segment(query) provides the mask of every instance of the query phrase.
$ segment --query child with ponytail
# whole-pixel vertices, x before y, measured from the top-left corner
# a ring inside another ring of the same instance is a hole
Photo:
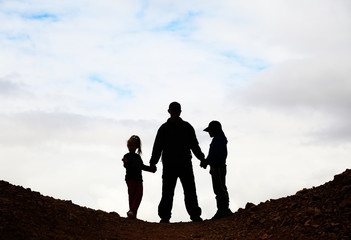
[[[156,172],[148,166],[144,165],[140,155],[142,154],[141,145],[141,141],[139,137],[135,135],[132,135],[127,142],[127,145],[129,152],[125,154],[122,160],[126,169],[126,173],[125,180],[128,188],[129,204],[129,210],[127,213],[128,218],[132,218],[132,219],[136,218],[138,209],[140,205],[142,198],[143,194],[142,171],[143,170],[151,172]]]

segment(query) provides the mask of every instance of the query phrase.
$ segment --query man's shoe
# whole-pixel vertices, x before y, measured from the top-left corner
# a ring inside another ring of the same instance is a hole
[[[221,213],[217,211],[215,215],[210,219],[213,220],[219,219],[223,217],[223,213],[222,215]]]
[[[229,209],[228,209],[224,211],[217,211],[215,215],[211,218],[211,220],[222,219],[220,218],[228,217],[233,215],[233,212]]]
[[[169,219],[162,219],[161,218],[160,223],[170,223]]]
[[[201,222],[204,220],[200,217],[196,217],[191,219],[193,223],[194,222]]]
[[[227,209],[223,214],[224,217],[228,217],[233,215],[234,213],[229,209]]]

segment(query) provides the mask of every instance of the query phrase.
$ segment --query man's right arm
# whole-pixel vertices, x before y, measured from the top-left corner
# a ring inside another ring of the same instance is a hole
[[[150,166],[155,166],[158,162],[161,156],[161,155],[163,148],[164,139],[163,138],[163,127],[161,126],[158,131],[156,135],[153,147],[152,154],[150,161]]]
[[[188,128],[190,140],[190,147],[192,151],[196,157],[197,158],[201,161],[205,160],[205,156],[200,147],[196,135],[194,128],[189,124],[189,128]]]

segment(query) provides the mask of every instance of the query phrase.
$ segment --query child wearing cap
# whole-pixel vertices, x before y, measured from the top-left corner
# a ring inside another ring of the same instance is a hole
[[[222,129],[221,123],[217,121],[211,121],[208,126],[208,127],[203,130],[207,132],[213,138],[211,142],[208,155],[205,161],[210,167],[210,172],[212,180],[213,189],[216,196],[217,207],[217,211],[212,219],[217,219],[229,216],[233,214],[229,207],[229,197],[226,185],[226,174],[227,170],[226,166],[227,150],[227,139]]]

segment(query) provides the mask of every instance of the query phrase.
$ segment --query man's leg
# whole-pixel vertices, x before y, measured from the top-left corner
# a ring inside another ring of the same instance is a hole
[[[191,220],[196,221],[201,221],[202,219],[200,218],[201,214],[201,209],[198,204],[198,201],[196,191],[195,181],[193,171],[192,164],[193,163],[189,162],[180,170],[180,180],[182,184],[184,192],[184,198],[187,211],[190,216]]]
[[[162,197],[160,203],[158,207],[158,212],[160,219],[161,217],[161,222],[169,222],[169,221],[171,217],[171,209],[172,211],[174,193],[177,180],[177,176],[175,173],[174,169],[168,167],[164,168],[163,167],[162,186]]]

